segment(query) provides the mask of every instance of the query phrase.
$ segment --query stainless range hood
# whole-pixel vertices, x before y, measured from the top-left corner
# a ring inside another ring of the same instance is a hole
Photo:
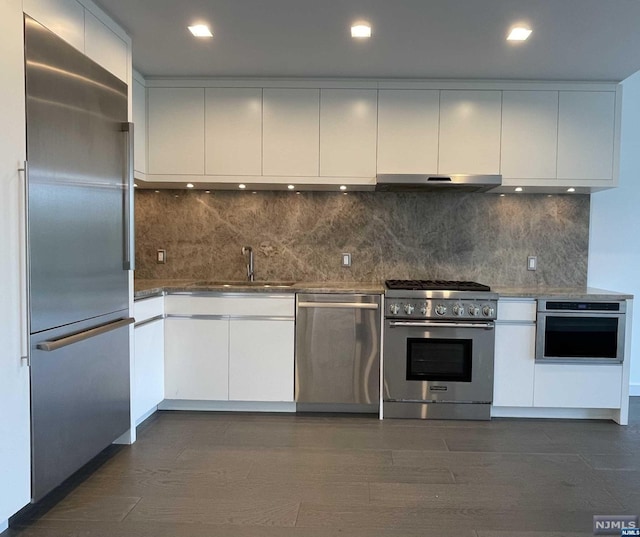
[[[400,191],[423,192],[450,191],[473,192],[485,192],[502,185],[502,175],[466,175],[462,174],[446,175],[404,174],[381,174],[377,176],[376,191]]]

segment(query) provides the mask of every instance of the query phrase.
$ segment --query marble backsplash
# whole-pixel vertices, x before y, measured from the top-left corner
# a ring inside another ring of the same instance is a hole
[[[191,278],[207,280],[241,280],[246,278],[245,260],[241,254],[241,246],[252,246],[255,253],[256,280],[335,281],[376,281],[393,278],[469,279],[490,285],[511,286],[586,286],[589,227],[589,195],[510,195],[450,193],[389,193],[355,192],[346,194],[322,192],[250,192],[161,190],[137,190],[136,195],[136,278]],[[528,271],[526,267],[528,255],[538,256],[538,271]],[[342,252],[352,253],[352,267],[343,269],[340,264]],[[167,250],[167,264],[156,264],[156,249]]]

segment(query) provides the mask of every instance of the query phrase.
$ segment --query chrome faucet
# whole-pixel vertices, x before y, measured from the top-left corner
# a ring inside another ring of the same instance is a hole
[[[251,246],[242,246],[242,255],[249,255],[249,261],[247,265],[247,273],[248,281],[253,282],[255,278],[254,275],[254,259],[253,250]]]

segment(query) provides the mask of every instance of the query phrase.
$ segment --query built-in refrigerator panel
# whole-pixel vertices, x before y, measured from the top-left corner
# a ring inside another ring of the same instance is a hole
[[[127,134],[122,130],[127,121],[127,85],[33,20],[25,17],[27,113],[27,141],[29,169],[29,240],[31,304],[31,332],[35,333],[128,308],[128,274],[124,268],[126,255],[125,218],[127,191],[126,168]]]
[[[71,333],[68,326],[39,333],[31,337],[32,439],[32,498],[37,501],[75,472],[128,430],[130,424],[129,329],[130,319],[122,319],[117,314],[75,324]]]

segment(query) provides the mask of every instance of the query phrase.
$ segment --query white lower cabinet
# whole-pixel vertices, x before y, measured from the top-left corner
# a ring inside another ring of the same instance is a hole
[[[539,407],[572,408],[606,408],[617,409],[621,407],[622,374],[623,370],[621,365],[559,364],[536,364],[535,373],[534,406]]]
[[[138,423],[148,415],[164,398],[164,320],[160,318],[140,325],[135,328],[134,388],[132,402],[132,412],[134,420]]]
[[[494,376],[494,395],[493,402],[494,406],[517,407],[531,407],[534,403],[534,377],[536,328],[534,324],[512,324],[496,325],[496,338]]]
[[[228,400],[229,393],[228,386],[229,321],[225,319],[218,320],[208,319],[170,317],[165,322],[165,399],[200,400]]]
[[[290,402],[294,401],[294,344],[295,324],[293,320],[252,320],[232,319],[230,323],[229,362],[229,399],[235,401],[267,401]]]
[[[260,297],[249,293],[245,296],[230,295],[208,296],[170,295],[166,297],[165,346],[165,400],[273,402],[293,402],[294,378],[294,322],[295,303],[294,296],[270,296]]]

